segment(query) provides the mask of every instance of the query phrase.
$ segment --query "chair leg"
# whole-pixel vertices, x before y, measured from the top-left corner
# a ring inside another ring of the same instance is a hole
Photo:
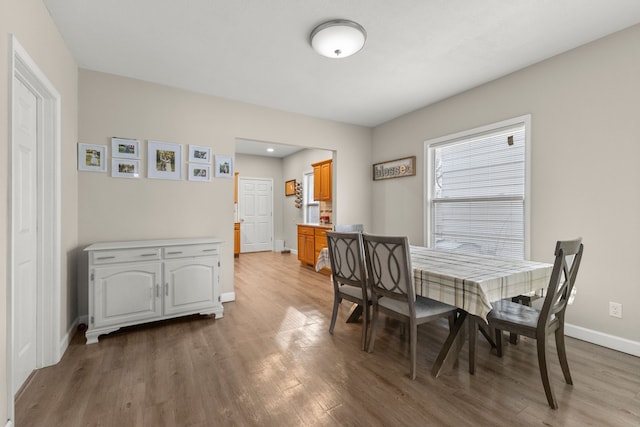
[[[338,312],[338,307],[341,301],[341,298],[336,294],[334,294],[334,300],[332,316],[329,330],[330,334],[333,334]]]
[[[372,307],[372,314],[371,323],[370,330],[371,328],[368,346],[368,351],[369,353],[373,352],[374,347],[377,328],[378,318],[378,308],[376,303]]]
[[[366,301],[365,302],[363,308],[364,313],[362,317],[363,321],[362,328],[361,344],[361,348],[364,352],[366,349],[367,332],[369,320],[369,307]]]
[[[468,343],[469,349],[469,373],[473,375],[475,372],[475,362],[477,343],[477,334],[478,324],[474,316],[468,316],[468,329],[469,339]]]
[[[411,361],[410,378],[415,381],[416,375],[416,367],[417,345],[417,326],[414,320],[410,319],[409,323],[410,335],[409,339],[410,343],[410,355]]]
[[[548,369],[546,343],[546,336],[536,338],[537,343],[538,360],[541,378],[549,406],[553,409],[557,409],[557,403],[550,382]]]
[[[572,385],[572,380],[567,359],[565,344],[564,339],[564,331],[562,326],[555,331],[555,338],[558,356],[559,360],[564,376],[566,383]]]
[[[498,329],[494,329],[495,333],[495,339],[497,354],[498,357],[502,357],[503,353],[502,332],[502,330]]]

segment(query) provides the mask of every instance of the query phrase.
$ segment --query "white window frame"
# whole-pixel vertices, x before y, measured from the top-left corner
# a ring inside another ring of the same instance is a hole
[[[427,247],[433,246],[433,236],[432,227],[433,223],[432,206],[433,172],[435,168],[432,148],[443,145],[453,143],[459,140],[467,139],[476,135],[480,135],[494,132],[504,128],[520,125],[524,125],[525,131],[525,184],[524,207],[524,259],[530,259],[530,231],[531,169],[530,163],[531,159],[531,114],[529,114],[464,131],[428,140],[424,142],[424,149],[425,169],[424,178],[424,222],[423,226],[424,232],[424,242]]]
[[[309,212],[309,206],[318,206],[318,217],[319,219],[320,211],[319,202],[313,199],[313,185],[309,185],[309,177],[315,179],[313,170],[309,170],[311,171],[304,172],[303,177],[303,219],[304,223],[310,223],[308,212]]]

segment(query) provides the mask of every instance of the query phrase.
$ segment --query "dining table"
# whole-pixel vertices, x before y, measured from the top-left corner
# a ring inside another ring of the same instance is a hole
[[[455,306],[458,310],[447,337],[432,368],[432,375],[436,377],[452,368],[456,362],[466,337],[466,331],[479,325],[484,336],[495,346],[486,328],[486,318],[492,308],[491,303],[502,299],[542,292],[548,284],[553,264],[512,258],[502,256],[486,255],[410,245],[410,254],[416,295],[426,297]],[[316,264],[316,270],[331,266],[327,248],[323,248]],[[353,321],[356,315],[361,313],[361,308],[350,315],[348,321]],[[473,322],[469,322],[469,316],[473,316]]]
[[[503,256],[485,255],[430,248],[411,245],[410,252],[416,295],[426,297],[449,304],[458,308],[455,320],[450,326],[450,331],[432,368],[432,375],[436,377],[448,370],[455,364],[465,339],[465,332],[479,325],[484,336],[495,346],[486,328],[486,318],[492,308],[491,303],[502,299],[541,292],[548,284],[553,265],[548,263],[510,258]],[[473,322],[469,322],[468,316],[474,316]],[[475,330],[469,332],[476,334]]]

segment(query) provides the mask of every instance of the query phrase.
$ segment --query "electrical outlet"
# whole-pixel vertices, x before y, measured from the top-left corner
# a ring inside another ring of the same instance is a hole
[[[609,314],[610,316],[618,318],[622,318],[622,305],[621,303],[613,302],[609,302]]]

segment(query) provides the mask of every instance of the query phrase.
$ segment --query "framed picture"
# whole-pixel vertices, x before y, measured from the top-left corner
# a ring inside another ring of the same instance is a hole
[[[211,166],[207,165],[194,163],[190,163],[188,166],[188,180],[193,181],[211,181]]]
[[[128,159],[124,159],[112,158],[112,177],[125,178],[139,178],[139,160]]]
[[[78,170],[83,171],[106,172],[107,165],[106,150],[106,145],[98,145],[78,143]]]
[[[189,157],[188,162],[200,163],[204,163],[211,164],[211,147],[206,147],[191,145],[189,145]]]
[[[221,155],[215,155],[215,178],[233,178],[233,165],[231,156]]]
[[[410,157],[379,163],[373,165],[373,181],[395,178],[410,176],[416,175],[416,156],[412,156]]]
[[[128,139],[124,138],[112,137],[111,139],[112,149],[111,154],[113,158],[122,158],[139,159],[140,157],[139,141],[134,139]]]
[[[295,195],[296,185],[296,180],[294,179],[295,180],[290,180],[285,182],[285,196],[288,196]]]
[[[155,179],[161,179],[178,180],[182,179],[182,144],[177,144],[148,140],[148,164],[147,177]]]

